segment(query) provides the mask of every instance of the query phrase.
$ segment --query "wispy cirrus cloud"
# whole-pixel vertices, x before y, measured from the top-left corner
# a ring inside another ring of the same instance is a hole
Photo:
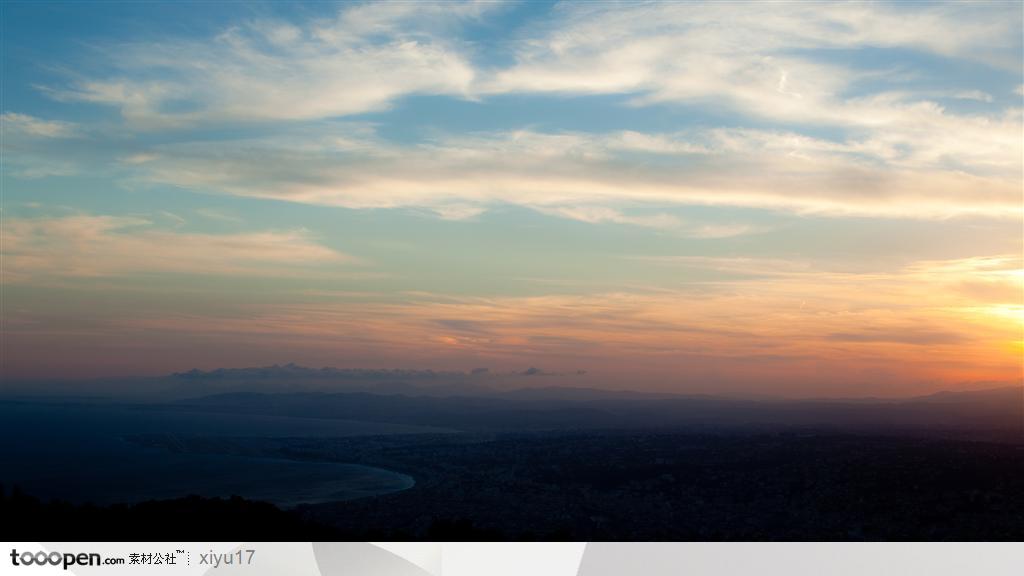
[[[459,2],[434,5],[423,3],[370,3],[343,7],[334,16],[294,20],[244,20],[209,38],[172,38],[101,47],[100,55],[111,69],[106,76],[81,79],[68,86],[46,88],[52,97],[117,105],[128,119],[141,125],[164,126],[194,121],[328,118],[382,109],[401,96],[412,94],[443,94],[471,98],[510,93],[637,94],[636,104],[693,101],[706,105],[729,105],[737,113],[800,121],[872,125],[871,110],[843,93],[859,81],[897,72],[889,69],[856,69],[833,62],[827,51],[897,47],[1014,70],[1018,67],[1020,39],[1013,24],[1018,7],[1000,4],[940,4],[932,6],[868,3],[768,6],[744,4],[615,3],[558,5],[546,19],[508,41],[504,49],[514,62],[498,65],[482,59],[474,42],[459,38],[464,25],[481,22],[501,12],[501,3]]]
[[[76,123],[39,117],[15,112],[5,111],[0,117],[0,128],[3,134],[4,171],[19,178],[28,179],[70,175],[77,172],[77,164],[64,155],[53,151],[55,140],[62,149],[74,145],[64,141],[83,137],[82,127]]]
[[[24,135],[31,137],[54,138],[66,138],[78,135],[78,127],[73,123],[55,120],[48,120],[25,114],[13,112],[4,112],[0,118],[5,133]]]
[[[857,106],[848,106],[842,94],[859,80],[892,70],[857,69],[831,61],[828,49],[903,48],[951,58],[962,58],[1014,70],[1019,60],[1019,38],[1012,17],[1020,15],[1019,8],[997,4],[940,4],[929,6],[855,2],[829,5],[813,4],[758,5],[745,3],[610,3],[561,5],[552,19],[518,45],[515,65],[498,71],[483,90],[494,91],[637,94],[637,103],[687,101],[728,106],[740,113],[797,121],[872,122]]]
[[[236,143],[231,147],[196,142],[160,147],[154,160],[141,165],[135,177],[142,182],[162,183],[213,192],[350,208],[420,207],[457,217],[476,214],[494,204],[514,204],[583,221],[629,223],[665,228],[675,225],[674,216],[629,214],[629,207],[697,204],[758,207],[813,214],[924,218],[978,215],[1012,218],[1019,215],[1019,179],[1021,142],[1016,118],[996,122],[961,123],[943,138],[898,139],[894,136],[833,141],[787,132],[746,129],[716,129],[635,137],[633,133],[545,133],[521,131],[445,137],[418,144],[377,144],[371,153],[336,147],[330,137],[311,138],[301,150],[274,138]]]
[[[317,243],[304,231],[280,231],[221,234],[193,233],[156,228],[150,220],[138,217],[87,215],[82,214],[61,217],[5,218],[2,234],[5,283],[43,282],[56,278],[89,278],[127,276],[151,273],[198,275],[276,275],[282,272],[316,274],[355,262],[352,257]]]
[[[414,93],[468,95],[476,73],[467,56],[468,46],[449,33],[463,21],[476,19],[495,5],[490,3],[443,4],[393,3],[348,6],[331,18],[315,18],[299,23],[277,20],[251,20],[237,23],[212,38],[166,39],[100,47],[99,57],[110,66],[107,75],[77,80],[68,86],[46,88],[48,95],[59,100],[91,102],[119,107],[125,119],[134,126],[145,129],[185,127],[201,122],[234,122],[328,118],[384,109],[397,98]]]

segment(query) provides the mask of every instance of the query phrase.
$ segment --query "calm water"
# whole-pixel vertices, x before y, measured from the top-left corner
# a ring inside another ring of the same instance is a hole
[[[178,497],[193,494],[212,497],[234,495],[271,502],[283,507],[382,494],[410,488],[414,479],[394,471],[350,464],[307,462],[268,458],[210,454],[176,453],[127,441],[123,437],[138,434],[157,433],[203,436],[264,437],[330,437],[438,431],[423,427],[336,420],[165,411],[114,405],[0,402],[0,481],[7,487],[17,484],[34,496],[100,504]]]

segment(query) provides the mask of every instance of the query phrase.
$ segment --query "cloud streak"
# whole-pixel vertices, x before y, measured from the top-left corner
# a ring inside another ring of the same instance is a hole
[[[555,17],[519,45],[514,66],[497,71],[484,90],[529,92],[638,94],[636,103],[669,102],[693,102],[724,105],[739,113],[802,122],[809,121],[850,124],[874,123],[872,119],[842,95],[856,82],[890,70],[861,70],[828,62],[826,51],[839,49],[898,48],[975,61],[1012,70],[1019,66],[1019,35],[1012,23],[1020,14],[1019,8],[995,4],[942,4],[930,6],[853,2],[833,5],[809,4],[759,5],[744,3],[605,3],[589,5],[565,4],[555,11]]]
[[[79,131],[74,124],[67,122],[43,119],[29,115],[12,112],[4,112],[0,117],[0,122],[3,126],[4,131],[8,134],[19,134],[31,137],[54,138],[66,138],[76,136]]]
[[[308,140],[301,151],[273,139],[239,142],[230,148],[199,142],[161,147],[155,159],[140,166],[138,179],[213,192],[350,208],[422,207],[453,218],[472,216],[495,204],[519,205],[581,221],[629,223],[670,229],[676,224],[671,216],[635,216],[622,211],[630,206],[715,205],[777,209],[816,214],[922,218],[974,215],[1019,218],[1021,153],[1018,118],[998,122],[982,120],[949,126],[949,137],[900,138],[894,135],[874,140],[828,141],[794,133],[745,129],[727,129],[648,135],[639,140],[630,131],[602,134],[519,131],[448,137],[413,145],[378,143],[371,153],[338,148],[330,137]],[[920,126],[943,126],[939,112],[936,118],[922,118]]]
[[[258,232],[235,234],[208,234],[161,230],[144,218],[86,215],[52,218],[5,218],[3,230],[4,283],[33,283],[62,278],[95,278],[155,274],[274,276],[285,270],[295,273],[316,274],[352,263],[352,257],[316,243],[304,231]]]
[[[350,6],[331,18],[316,18],[300,24],[270,20],[245,21],[225,29],[213,38],[143,42],[105,47],[100,55],[114,68],[106,77],[80,80],[66,87],[48,89],[48,93],[57,100],[89,102],[117,106],[130,124],[145,129],[184,127],[210,121],[225,122],[303,120],[343,116],[384,109],[397,98],[413,93],[467,95],[476,73],[464,53],[466,47],[444,34],[462,21],[478,18],[491,4],[477,3],[437,5],[395,3],[391,4]],[[155,77],[148,73],[154,69],[162,73]]]

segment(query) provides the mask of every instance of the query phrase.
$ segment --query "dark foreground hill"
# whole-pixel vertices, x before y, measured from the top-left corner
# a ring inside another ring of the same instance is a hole
[[[1020,445],[913,438],[802,433],[712,435],[626,431],[620,432],[393,436],[372,438],[240,439],[236,443],[174,438],[176,450],[245,451],[301,460],[358,462],[401,470],[418,480],[412,489],[383,496],[279,510],[268,504],[232,499],[190,498],[102,508],[33,501],[21,496],[0,501],[5,529],[16,526],[19,539],[58,534],[71,539],[164,540],[201,539],[302,540],[533,540],[1024,540],[1024,450]],[[148,438],[149,445],[160,446],[162,438]]]

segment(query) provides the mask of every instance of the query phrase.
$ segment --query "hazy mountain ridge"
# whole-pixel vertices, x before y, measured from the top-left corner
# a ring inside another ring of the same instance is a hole
[[[258,367],[224,368],[205,370],[193,369],[162,376],[90,379],[86,380],[18,380],[5,382],[4,395],[36,398],[77,396],[84,400],[168,401],[219,393],[246,392],[280,393],[303,392],[363,392],[379,394],[402,394],[418,396],[486,395],[518,391],[526,381],[539,382],[552,377],[574,378],[586,374],[583,370],[564,373],[550,372],[534,367],[518,371],[497,372],[484,368],[475,368],[469,371],[437,371],[426,369],[311,368],[290,363]],[[625,392],[607,392],[594,389],[595,393],[633,395],[643,393]],[[575,387],[554,387],[569,390]],[[527,395],[544,393],[523,392]]]
[[[463,378],[481,374],[487,372],[436,371],[428,369],[371,369],[326,367],[318,368],[305,367],[292,363],[282,365],[277,364],[261,367],[221,368],[205,371],[194,368],[185,372],[177,372],[170,375],[171,378],[188,379],[231,379],[236,380],[282,378],[308,379],[313,378],[374,380],[405,379]]]
[[[946,391],[910,398],[777,399],[773,398],[746,399],[711,395],[604,389],[589,387],[558,385],[548,376],[567,376],[532,368],[519,372],[494,372],[482,367],[468,372],[401,369],[312,368],[292,364],[179,372],[164,377],[23,384],[23,389],[41,397],[106,396],[108,401],[156,403],[160,408],[286,415],[295,417],[336,418],[434,426],[470,430],[562,429],[679,427],[770,426],[864,429],[961,430],[965,429],[1019,431],[1024,437],[1024,387],[1012,386],[973,391]],[[5,387],[5,397],[18,396],[18,384]]]
[[[175,406],[187,409],[325,418],[339,418],[448,427],[461,430],[482,431],[625,428],[796,428],[899,432],[989,432],[1024,439],[1024,389],[1014,387],[972,392],[959,392],[937,403],[933,395],[894,401],[790,400],[741,400],[708,396],[698,397],[551,388],[474,395],[424,396],[362,392],[323,393],[315,392],[266,394],[255,392],[215,394],[176,402]]]

